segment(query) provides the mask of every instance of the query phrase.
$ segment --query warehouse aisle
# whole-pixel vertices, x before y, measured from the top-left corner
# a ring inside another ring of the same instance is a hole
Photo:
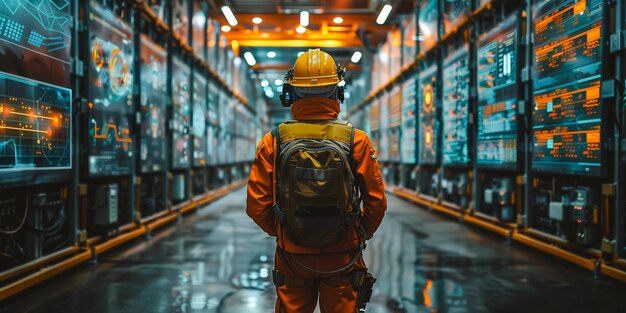
[[[430,213],[390,195],[388,213],[381,228],[369,245],[366,254],[368,264],[379,280],[367,312],[618,312],[626,306],[625,286],[612,281],[593,281],[589,273],[522,247],[504,244],[503,239]],[[273,260],[274,242],[259,230],[244,213],[245,190],[241,189],[219,200],[178,224],[160,232],[150,239],[100,259],[97,265],[87,265],[18,297],[0,312],[272,312],[275,294],[269,278]]]

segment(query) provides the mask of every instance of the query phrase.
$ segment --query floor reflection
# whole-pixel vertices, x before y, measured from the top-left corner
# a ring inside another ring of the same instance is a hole
[[[519,246],[509,246],[500,238],[417,208],[393,197],[389,197],[389,212],[381,227],[364,254],[368,266],[378,280],[367,313],[460,312],[623,312],[626,302],[624,285],[605,280],[594,281],[589,273]],[[0,312],[209,312],[274,312],[275,292],[270,279],[275,243],[256,227],[244,213],[245,192],[241,190],[220,200],[179,224],[156,233],[152,238],[113,254],[102,257],[96,265],[88,265],[32,290],[0,308]]]

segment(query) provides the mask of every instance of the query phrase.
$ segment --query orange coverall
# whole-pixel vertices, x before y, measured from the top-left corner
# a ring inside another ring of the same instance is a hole
[[[268,132],[258,144],[248,183],[247,206],[246,212],[264,232],[276,238],[278,247],[289,254],[296,254],[299,261],[309,267],[324,271],[332,271],[347,265],[354,257],[359,245],[359,239],[355,230],[350,231],[345,240],[323,247],[298,246],[285,235],[272,209],[275,187],[273,183],[273,168],[275,153],[275,142],[272,134]],[[277,288],[278,299],[276,305],[276,312],[296,312],[300,313],[313,312],[318,300],[318,292],[321,312],[356,312],[356,303],[357,293],[352,286],[350,273],[356,269],[365,270],[365,264],[361,255],[352,269],[337,277],[323,277],[296,264],[288,256],[286,261],[279,252],[275,255],[275,268],[283,274],[287,279],[291,278],[311,280],[321,278],[316,286],[292,286],[284,285]],[[367,239],[371,238],[382,221],[386,207],[386,198],[382,179],[374,150],[370,140],[362,130],[355,130],[354,143],[352,153],[356,167],[357,182],[360,189],[363,205],[361,212],[361,223],[365,229]],[[302,121],[311,120],[329,120],[336,119],[340,109],[337,101],[323,98],[308,98],[297,101],[291,108],[294,119]]]

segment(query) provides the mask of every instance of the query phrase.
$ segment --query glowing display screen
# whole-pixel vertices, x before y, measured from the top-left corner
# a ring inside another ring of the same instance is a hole
[[[469,86],[470,82],[469,59],[468,46],[464,46],[446,58],[443,68],[443,147],[442,152],[444,164],[467,164],[471,161],[469,153],[468,137],[469,123]]]
[[[188,168],[191,162],[190,157],[190,134],[191,122],[190,117],[191,113],[190,102],[191,98],[190,91],[190,77],[191,73],[188,65],[178,58],[173,58],[172,78],[173,112],[173,118],[172,123],[173,127],[172,134],[172,164],[174,168]]]
[[[438,17],[438,0],[425,0],[421,2],[421,6],[419,11],[418,22],[419,31],[418,36],[418,40],[420,43],[420,53],[427,52],[430,48],[434,47],[438,39],[438,25],[437,21]]]
[[[602,117],[600,93],[601,75],[600,76],[602,39],[601,35],[602,23],[603,0],[571,1],[546,1],[536,6],[534,19],[535,27],[535,40],[533,78],[534,83],[533,134],[534,144],[532,165],[534,170],[553,173],[570,173],[596,175],[601,175],[601,127]]]
[[[164,49],[153,42],[145,36],[141,36],[140,95],[141,113],[141,125],[140,168],[143,173],[159,171],[164,168],[166,160],[166,131],[165,122],[166,114],[165,110],[166,102],[163,92],[167,88],[166,79],[166,53]]]
[[[420,108],[419,123],[419,164],[426,165],[434,165],[438,163],[437,152],[437,140],[439,133],[439,123],[437,120],[437,110],[440,106],[437,96],[437,66],[431,66],[420,73],[419,77],[418,102]]]
[[[71,169],[71,90],[31,80],[0,72],[0,172],[20,170],[39,169]]]
[[[416,117],[415,113],[416,109],[415,91],[416,87],[415,77],[411,77],[404,82],[402,90],[403,93],[402,98],[403,103],[402,106],[402,118],[401,122],[402,124],[401,128],[402,132],[400,150],[402,163],[407,164],[416,164]]]
[[[207,120],[207,82],[201,73],[194,72],[193,93],[193,119],[192,123],[193,139],[193,165],[197,167],[206,165],[207,161],[207,154],[206,156],[207,148],[206,128]]]
[[[67,0],[56,1],[44,0],[37,1],[31,0],[19,0],[15,1],[0,1],[0,70],[4,72],[59,86],[69,86],[70,72],[71,19],[71,1]]]
[[[445,33],[448,33],[455,29],[457,26],[465,20],[470,12],[472,0],[443,0],[444,24]]]
[[[478,91],[478,108],[477,159],[477,166],[515,168],[517,164],[517,52],[517,30],[518,20],[516,16],[511,16],[487,33],[481,36],[478,41],[478,75],[477,79]]]
[[[72,113],[71,109],[72,93],[69,88],[70,84],[71,1],[0,1],[0,173],[28,170],[58,170],[71,168],[71,153]],[[19,176],[17,180],[30,179]]]
[[[131,173],[133,156],[133,135],[131,131],[131,124],[130,115],[133,111],[133,68],[132,64],[133,54],[132,32],[129,27],[112,13],[93,3],[92,12],[89,17],[90,39],[89,82],[88,144],[89,160],[88,168],[90,176],[108,176],[125,175]]]

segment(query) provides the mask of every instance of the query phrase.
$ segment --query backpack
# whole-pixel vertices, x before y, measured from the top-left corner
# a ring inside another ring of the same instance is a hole
[[[354,129],[349,122],[335,120],[331,121],[309,122],[289,121],[281,124],[272,131],[277,144],[276,159],[277,202],[274,207],[274,211],[280,222],[285,228],[290,239],[299,245],[321,247],[342,240],[353,227],[359,229],[358,220],[360,213],[360,199],[352,164],[352,154],[354,135]]]

